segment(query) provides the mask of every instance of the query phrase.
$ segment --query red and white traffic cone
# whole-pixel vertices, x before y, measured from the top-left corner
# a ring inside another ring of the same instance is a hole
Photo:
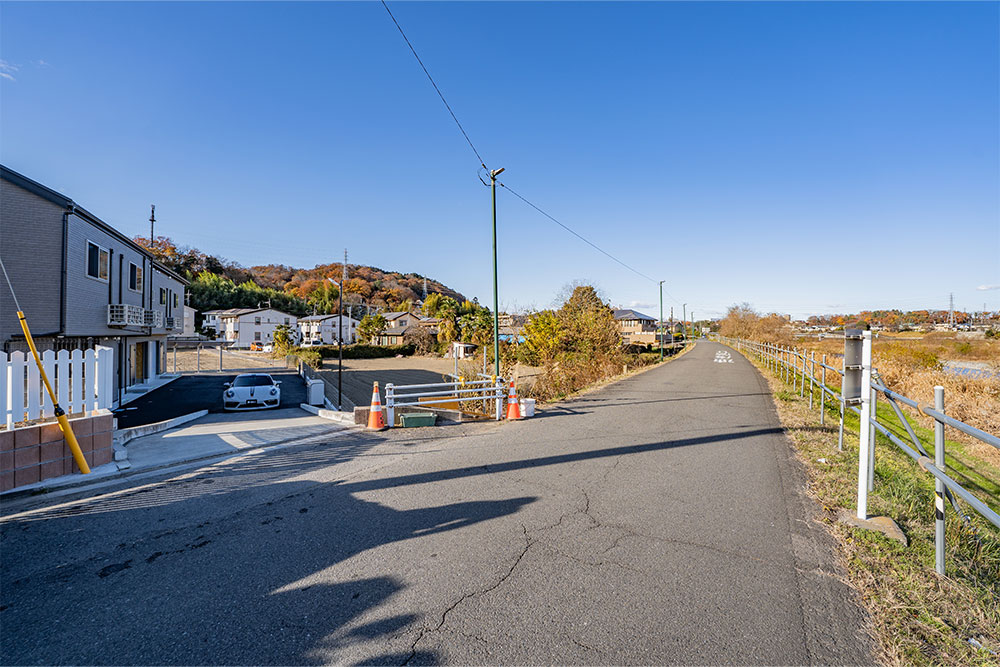
[[[386,428],[385,420],[383,416],[378,384],[375,380],[373,387],[373,392],[368,420],[367,429],[382,430]]]
[[[506,418],[509,420],[517,420],[521,419],[521,416],[518,397],[516,392],[515,383],[511,380],[509,391]]]

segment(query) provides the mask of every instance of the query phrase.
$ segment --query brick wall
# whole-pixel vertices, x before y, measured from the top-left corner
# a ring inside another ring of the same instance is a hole
[[[0,492],[9,490],[51,478],[80,472],[64,439],[58,422],[0,431]],[[93,415],[69,420],[70,424],[88,464],[92,468],[110,463],[113,459],[112,439],[113,431],[113,418],[109,411],[99,411]]]

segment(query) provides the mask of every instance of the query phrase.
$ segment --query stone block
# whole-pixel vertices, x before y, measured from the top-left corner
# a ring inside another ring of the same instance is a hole
[[[40,461],[40,447],[36,446],[16,449],[14,452],[14,468],[17,469],[38,465]]]
[[[50,479],[50,478],[62,476],[64,468],[61,460],[51,461],[43,463],[39,466],[40,472],[40,480]]]
[[[39,444],[40,430],[38,426],[34,426],[14,430],[14,446],[15,450],[19,448],[36,446]]]
[[[95,432],[93,436],[93,449],[96,450],[112,446],[113,435],[113,431],[106,431],[102,432]]]
[[[0,471],[12,471],[14,468],[14,451],[2,451],[0,454]]]
[[[81,436],[88,436],[93,434],[93,426],[94,418],[90,417],[83,417],[69,421],[70,425],[77,438]]]
[[[15,483],[13,470],[9,472],[5,471],[0,473],[0,491],[7,491],[13,489]]]
[[[14,471],[14,484],[15,488],[40,481],[40,467],[36,465]]]
[[[68,448],[63,441],[51,442],[40,445],[40,462],[54,461],[63,459],[69,452]]]
[[[111,463],[113,456],[113,451],[111,447],[107,447],[94,450],[94,465],[99,466]]]
[[[59,442],[63,441],[63,433],[58,423],[52,423],[50,424],[40,425],[39,440],[40,444]]]
[[[0,432],[0,451],[13,451],[14,447],[14,432],[12,431],[4,430]]]
[[[92,418],[92,433],[98,433],[113,430],[113,415],[109,414],[104,414]]]

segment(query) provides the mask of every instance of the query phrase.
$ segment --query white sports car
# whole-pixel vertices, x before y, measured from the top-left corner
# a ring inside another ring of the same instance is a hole
[[[225,383],[225,389],[223,395],[224,410],[246,410],[276,408],[280,406],[280,381],[275,381],[269,374],[242,374],[237,376],[232,383]]]

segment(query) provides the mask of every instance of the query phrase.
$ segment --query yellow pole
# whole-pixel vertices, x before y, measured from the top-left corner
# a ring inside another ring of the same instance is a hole
[[[66,441],[81,472],[87,474],[91,473],[89,466],[72,430],[64,411],[59,404],[45,371],[27,324],[26,319],[22,311],[17,311],[20,324],[40,373],[42,380],[54,406],[54,412]]]

